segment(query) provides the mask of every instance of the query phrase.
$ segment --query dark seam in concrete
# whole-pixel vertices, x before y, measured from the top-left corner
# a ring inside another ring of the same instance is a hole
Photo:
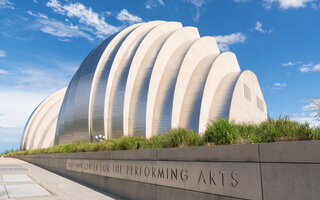
[[[261,161],[260,146],[258,143],[258,154],[259,160],[260,174],[261,188],[262,200],[264,199],[263,187],[262,172],[262,166],[260,165],[262,165]]]
[[[1,178],[1,180],[3,184],[5,190],[8,198],[10,198],[5,184],[3,180],[2,176],[0,176]]]
[[[137,159],[99,159],[81,158],[56,158],[58,159],[62,159],[79,160],[93,160],[106,161],[110,160],[111,161],[143,161],[147,162],[148,161],[152,161],[157,162],[155,161],[164,162],[199,162],[206,163],[210,162],[223,163],[261,163],[258,161],[224,161],[206,160],[172,160],[174,159],[166,160],[155,160]],[[21,159],[20,157],[19,159]]]
[[[265,161],[267,162],[262,162],[260,163],[273,164],[312,164],[319,165],[320,163],[320,162],[270,162],[272,161],[269,162]]]
[[[164,160],[138,159],[102,159],[100,158],[94,159],[82,157],[78,158],[40,158],[43,159],[56,159],[65,160],[69,159],[80,160],[95,160],[108,161],[106,160],[115,161],[157,161],[176,162],[200,162],[207,163],[205,162],[228,163],[261,163],[280,164],[320,164],[320,162],[290,162],[272,161],[260,161],[261,160],[259,156],[259,161],[236,161],[229,160],[225,161],[209,160],[176,160],[172,159],[168,160],[162,159]],[[14,157],[16,158],[24,160],[26,160],[20,157]],[[258,153],[260,157],[260,150]]]

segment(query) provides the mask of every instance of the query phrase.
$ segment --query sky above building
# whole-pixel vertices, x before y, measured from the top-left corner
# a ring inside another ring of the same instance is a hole
[[[23,128],[28,118],[37,105],[48,96],[57,90],[67,86],[74,73],[88,53],[104,39],[130,25],[135,23],[155,20],[178,21],[184,25],[197,27],[201,36],[211,36],[215,37],[221,50],[234,52],[237,56],[241,69],[253,71],[257,76],[268,107],[269,116],[274,118],[287,116],[301,122],[307,121],[314,126],[320,125],[314,118],[314,113],[310,108],[311,99],[320,99],[320,0],[135,0],[119,0],[115,1],[97,0],[78,1],[64,0],[0,0],[0,153],[6,149],[15,148],[19,145]]]

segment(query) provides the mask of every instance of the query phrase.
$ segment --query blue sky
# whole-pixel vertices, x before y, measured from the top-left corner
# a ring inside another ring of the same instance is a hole
[[[235,52],[242,70],[251,70],[257,74],[268,108],[270,117],[289,116],[296,121],[307,121],[314,126],[320,124],[313,120],[314,113],[308,109],[310,105],[310,100],[320,98],[320,0],[135,0],[119,0],[115,1],[97,0],[78,1],[64,0],[0,0],[0,152],[12,147],[17,149],[25,122],[33,110],[42,100],[55,91],[67,85],[75,71],[87,54],[106,37],[134,23],[153,20],[180,21],[185,26],[194,26],[198,28],[201,36],[215,36],[221,50]]]

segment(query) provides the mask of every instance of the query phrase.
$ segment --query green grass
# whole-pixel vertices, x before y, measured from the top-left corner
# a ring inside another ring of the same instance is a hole
[[[13,148],[9,150],[5,150],[5,151],[0,153],[0,156],[3,156],[11,154],[18,152],[19,152],[19,151],[18,147],[17,149],[13,149]]]
[[[312,128],[306,123],[302,124],[298,122],[292,121],[287,118],[280,118],[278,119],[270,119],[258,125],[252,124],[236,124],[225,119],[218,120],[209,125],[203,137],[206,142],[217,144],[244,144],[267,143],[272,142],[291,141],[314,140],[320,140],[320,128]]]
[[[10,151],[6,152],[6,155],[17,155],[40,154],[65,153],[78,152],[106,151],[121,150],[130,150],[137,149],[138,144],[140,149],[173,148],[195,146],[234,144],[248,144],[263,143],[287,141],[316,140],[320,140],[320,127],[316,128],[312,128],[307,124],[302,124],[291,120],[287,118],[280,118],[278,119],[270,119],[258,125],[252,124],[237,124],[226,119],[222,119],[215,121],[208,125],[206,131],[202,134],[198,135],[195,131],[181,128],[173,129],[167,131],[166,134],[161,134],[147,139],[141,136],[123,137],[116,139],[110,139],[100,142],[78,142],[54,146],[49,148],[14,152],[15,151]]]

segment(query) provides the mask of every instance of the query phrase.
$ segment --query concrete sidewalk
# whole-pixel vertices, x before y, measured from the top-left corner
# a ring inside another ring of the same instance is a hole
[[[80,184],[31,164],[20,160],[11,158],[0,158],[0,200],[6,199],[33,200],[119,200],[121,199],[110,194],[102,193]]]

